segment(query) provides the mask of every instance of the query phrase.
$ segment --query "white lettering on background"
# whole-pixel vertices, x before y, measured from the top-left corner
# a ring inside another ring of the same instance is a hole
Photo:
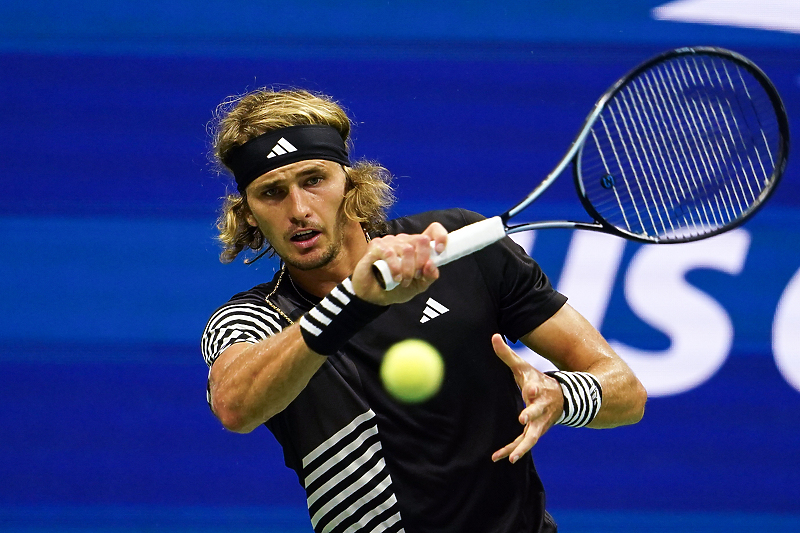
[[[772,339],[773,351],[776,364],[781,374],[791,386],[800,392],[800,270],[798,270],[789,282],[778,303],[773,322]]]
[[[701,242],[663,246],[644,246],[637,251],[625,275],[625,294],[628,305],[637,316],[669,337],[670,348],[660,351],[643,350],[612,340],[611,345],[630,365],[654,397],[680,394],[701,385],[715,374],[729,355],[734,339],[732,322],[726,310],[713,298],[686,282],[685,274],[694,269],[714,269],[733,275],[741,273],[750,245],[750,234],[742,228]],[[570,303],[599,330],[605,320],[625,246],[626,240],[599,233],[574,231],[557,289],[570,297]],[[800,392],[800,269],[789,282],[777,306],[773,321],[772,340],[775,362],[784,379]],[[542,371],[555,369],[554,365],[520,344],[516,349],[519,354]],[[531,255],[535,239],[535,232],[521,232],[511,237]]]
[[[607,310],[626,243],[624,239],[606,234],[575,231],[573,235],[562,273],[558,285],[559,292],[569,296],[569,304],[583,315],[596,329],[600,330]]]
[[[699,386],[714,375],[728,356],[733,340],[733,327],[728,313],[718,302],[686,281],[685,274],[692,269],[703,268],[713,269],[735,275],[741,272],[750,244],[749,232],[737,229],[702,242],[657,246],[644,246],[635,255],[627,272],[625,283],[625,296],[630,307],[643,321],[668,335],[672,343],[668,349],[661,351],[642,350],[617,342],[611,343],[615,351],[629,363],[652,397],[679,394]]]

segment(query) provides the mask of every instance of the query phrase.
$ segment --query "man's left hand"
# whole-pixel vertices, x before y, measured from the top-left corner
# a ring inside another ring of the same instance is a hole
[[[492,338],[492,343],[495,353],[512,371],[526,406],[519,415],[519,421],[524,427],[523,433],[511,443],[492,454],[492,460],[496,462],[506,457],[513,463],[517,462],[522,455],[528,452],[558,419],[563,409],[563,395],[559,384],[555,379],[543,374],[522,358],[507,345],[501,335],[495,334]]]

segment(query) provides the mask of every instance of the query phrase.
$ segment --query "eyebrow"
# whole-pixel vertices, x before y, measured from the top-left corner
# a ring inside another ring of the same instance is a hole
[[[293,177],[302,179],[311,175],[327,172],[326,166],[314,164],[298,171]],[[255,184],[255,188],[259,190],[274,187],[291,180],[291,178],[279,177],[266,180],[260,183]]]
[[[296,173],[296,177],[305,177],[312,174],[317,174],[321,172],[325,172],[327,167],[314,165],[315,166],[308,167],[301,170]]]

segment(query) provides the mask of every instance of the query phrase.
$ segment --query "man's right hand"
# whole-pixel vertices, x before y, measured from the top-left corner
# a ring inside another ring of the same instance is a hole
[[[420,234],[416,235],[398,234],[374,239],[370,242],[367,252],[358,263],[351,278],[355,292],[362,299],[378,305],[386,305],[405,302],[426,290],[440,275],[431,258],[431,243],[433,242],[437,253],[443,251],[447,241],[447,232],[441,224],[434,222]],[[384,290],[375,277],[372,266],[379,259],[385,260],[394,278],[400,285],[391,291]]]

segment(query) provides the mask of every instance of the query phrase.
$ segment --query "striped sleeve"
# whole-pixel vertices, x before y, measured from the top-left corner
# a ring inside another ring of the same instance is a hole
[[[241,342],[254,343],[267,338],[281,331],[284,326],[284,321],[277,312],[264,305],[263,298],[254,295],[231,301],[217,310],[209,320],[201,337],[201,351],[206,364],[210,367],[222,352],[233,344]]]

